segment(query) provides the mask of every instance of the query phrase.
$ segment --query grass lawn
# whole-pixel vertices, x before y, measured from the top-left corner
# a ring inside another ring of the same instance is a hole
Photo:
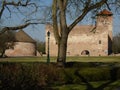
[[[102,57],[104,56],[93,57],[89,56],[85,57],[81,57],[78,56],[74,57],[67,57],[67,60],[65,61],[70,62],[120,62],[120,56],[106,56]],[[46,62],[47,61],[47,57],[45,56],[41,57],[20,57],[6,58],[0,58],[0,62]],[[50,62],[56,62],[56,57],[50,57]]]
[[[104,81],[94,82],[90,82],[89,85],[84,83],[79,84],[65,85],[53,87],[53,89],[57,90],[120,90],[120,84],[120,80],[114,82]],[[119,89],[118,89],[118,88],[119,88]]]

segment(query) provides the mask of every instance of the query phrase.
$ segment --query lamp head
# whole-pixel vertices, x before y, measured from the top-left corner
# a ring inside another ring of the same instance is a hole
[[[50,32],[48,30],[47,35],[49,38],[50,36]]]

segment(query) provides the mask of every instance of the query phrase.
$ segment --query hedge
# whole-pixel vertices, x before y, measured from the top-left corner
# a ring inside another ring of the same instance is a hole
[[[115,80],[120,79],[120,67],[112,66],[95,66],[93,67],[90,62],[90,64],[85,65],[85,62],[84,65],[82,67],[78,66],[73,67],[68,67],[62,68],[56,66],[58,65],[54,64],[38,63],[0,63],[0,89],[3,90],[3,89],[6,90],[13,89],[13,90],[17,89],[26,90],[30,90],[31,88],[37,90],[37,89],[41,89],[43,90],[47,88],[55,85],[72,84],[77,84],[85,82],[96,81],[111,80]]]

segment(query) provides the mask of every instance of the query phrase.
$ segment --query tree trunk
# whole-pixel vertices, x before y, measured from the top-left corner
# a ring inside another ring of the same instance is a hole
[[[64,66],[64,65],[66,61],[66,57],[67,47],[67,43],[68,35],[66,34],[65,33],[64,37],[62,37],[59,44],[58,45],[58,54],[57,61],[59,66]]]
[[[1,53],[0,58],[4,57],[5,51],[5,49],[3,49]]]
[[[58,52],[57,63],[58,61],[61,65],[65,65],[64,64],[66,61],[67,44],[68,35],[79,22],[82,21],[89,11],[90,12],[92,10],[96,9],[100,7],[105,4],[108,0],[104,0],[96,1],[96,3],[94,2],[93,4],[91,0],[87,0],[84,2],[82,2],[86,5],[84,5],[82,11],[81,9],[81,13],[80,16],[76,17],[76,18],[71,25],[67,25],[67,11],[66,11],[68,7],[67,8],[68,2],[70,0],[53,0],[52,11],[53,26],[53,30],[56,42],[57,42],[58,46]],[[75,2],[71,2],[71,4],[73,3]]]

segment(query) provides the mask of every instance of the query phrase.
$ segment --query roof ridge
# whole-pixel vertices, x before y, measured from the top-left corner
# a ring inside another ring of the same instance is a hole
[[[17,32],[15,34],[16,41],[25,42],[35,42],[35,40],[30,37],[26,32],[21,29],[22,30],[20,30]]]
[[[103,9],[102,11],[97,14],[98,15],[113,15],[113,13],[106,9]]]

